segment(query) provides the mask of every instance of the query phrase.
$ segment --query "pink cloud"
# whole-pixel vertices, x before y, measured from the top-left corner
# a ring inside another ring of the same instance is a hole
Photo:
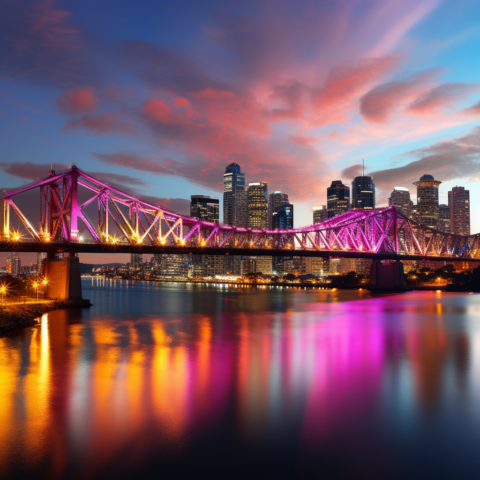
[[[95,112],[99,99],[95,96],[93,87],[87,86],[75,90],[64,92],[60,95],[57,101],[58,110],[63,113],[74,115],[81,113],[91,113]]]
[[[136,129],[135,125],[122,119],[117,115],[111,112],[98,115],[85,115],[77,119],[70,119],[65,125],[62,130],[66,132],[74,130],[86,130],[97,136],[107,133],[120,133],[133,134]]]
[[[360,112],[364,118],[372,122],[383,123],[387,122],[389,115],[393,114],[399,105],[413,98],[421,92],[425,90],[425,84],[430,81],[441,71],[437,69],[403,80],[390,82],[376,86],[360,98]]]

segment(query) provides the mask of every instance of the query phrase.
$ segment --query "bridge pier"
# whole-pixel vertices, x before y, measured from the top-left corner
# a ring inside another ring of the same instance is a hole
[[[82,292],[79,257],[67,256],[63,258],[48,258],[44,260],[44,268],[45,274],[48,279],[47,296],[49,298],[64,300],[82,300]]]
[[[383,263],[378,260],[373,260],[371,265],[370,278],[370,288],[374,290],[395,290],[404,291],[406,290],[403,263],[397,260],[393,263]]]

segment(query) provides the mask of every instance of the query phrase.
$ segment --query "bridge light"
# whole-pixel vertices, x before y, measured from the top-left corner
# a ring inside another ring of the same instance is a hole
[[[186,240],[182,239],[181,238],[180,243],[183,247],[184,246],[186,242],[184,241]]]

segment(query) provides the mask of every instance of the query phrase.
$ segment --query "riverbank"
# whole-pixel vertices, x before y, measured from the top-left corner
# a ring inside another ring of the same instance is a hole
[[[81,308],[93,306],[89,300],[65,300],[63,301],[58,301],[44,302],[36,304],[21,304],[7,305],[0,309],[0,335],[19,329],[28,327],[38,324],[37,319],[46,313],[63,308]]]

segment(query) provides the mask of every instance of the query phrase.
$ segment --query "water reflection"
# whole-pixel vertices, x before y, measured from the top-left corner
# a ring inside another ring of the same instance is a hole
[[[342,292],[332,295],[293,291],[273,299],[268,292],[220,294],[214,290],[172,288],[158,304],[158,287],[143,289],[139,316],[130,316],[136,299],[131,297],[105,315],[104,305],[116,305],[109,296],[97,291],[92,311],[59,311],[44,316],[39,326],[0,338],[0,471],[49,478],[123,478],[146,469],[174,468],[177,474],[209,464],[212,475],[233,461],[237,473],[252,467],[278,473],[342,471],[347,476],[370,469],[364,457],[383,451],[379,472],[393,474],[410,458],[402,446],[405,439],[429,434],[419,418],[435,418],[438,434],[453,442],[462,433],[451,428],[449,412],[478,400],[478,370],[472,369],[471,344],[479,345],[469,308],[478,312],[479,296],[426,293],[342,302]],[[180,312],[192,309],[197,313],[172,313],[172,297],[183,300],[176,307]],[[470,411],[468,421],[478,425],[480,418],[476,411]],[[340,468],[337,459],[343,455],[350,460]],[[152,314],[155,305],[169,313]]]

